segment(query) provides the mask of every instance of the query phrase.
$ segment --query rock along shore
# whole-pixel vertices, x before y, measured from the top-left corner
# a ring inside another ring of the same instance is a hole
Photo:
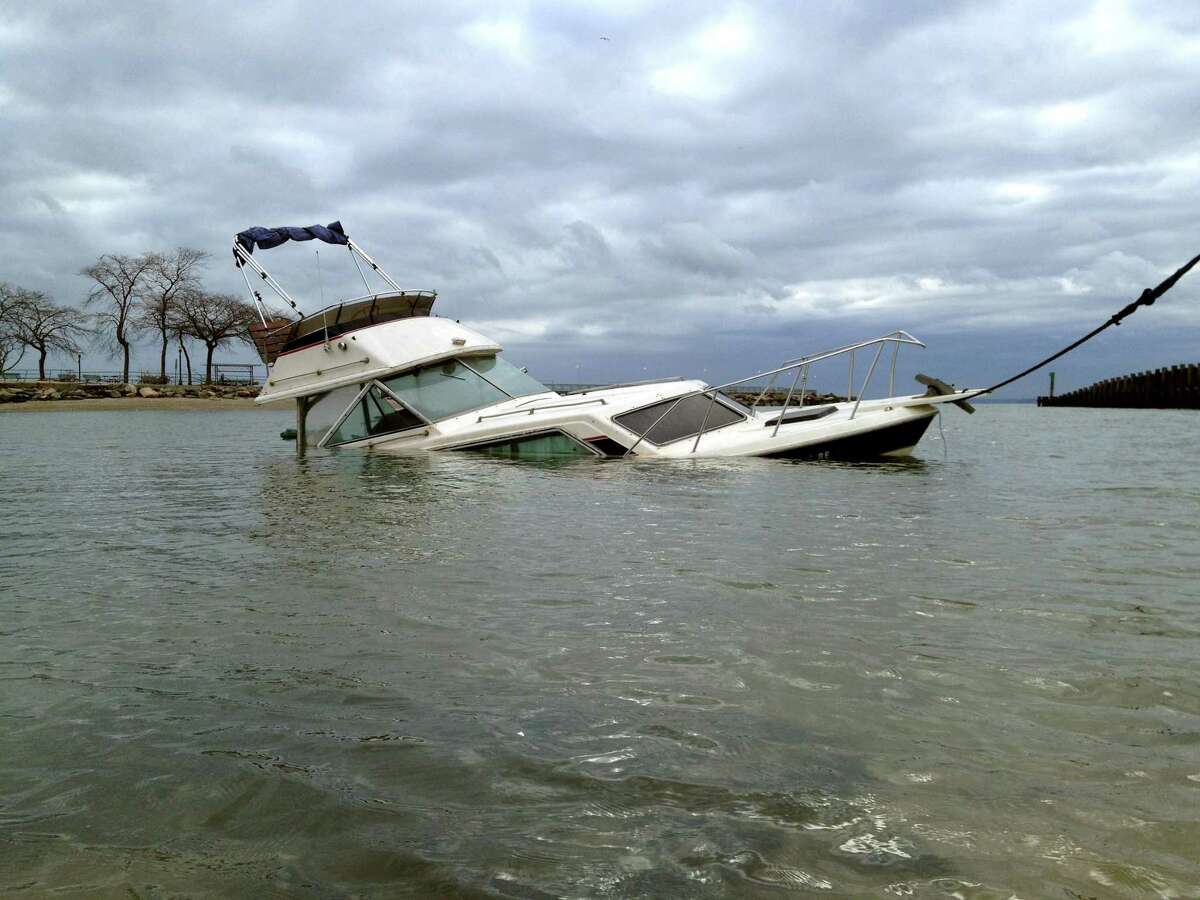
[[[787,389],[776,389],[765,393],[759,400],[760,394],[756,391],[728,391],[728,395],[739,402],[749,405],[758,400],[759,405],[768,407],[783,406],[786,401],[792,407],[820,405],[847,402],[845,397],[831,393],[819,393],[807,389],[802,398],[800,390],[794,390],[789,398]]]
[[[253,386],[208,384],[186,385],[160,385],[108,384],[69,382],[7,382],[0,382],[0,404],[17,404],[29,402],[106,400],[184,400],[189,399],[224,400],[253,399],[259,390]]]
[[[95,408],[113,409],[134,406],[152,408],[153,404],[142,401],[180,401],[169,405],[173,408],[185,408],[188,400],[250,401],[258,395],[257,386],[208,384],[184,385],[148,385],[66,382],[0,382],[0,407],[13,404],[36,403],[40,409],[55,401],[74,401],[63,406],[86,409],[86,405],[75,401],[107,401],[95,404]],[[797,390],[790,398],[790,406],[844,402],[844,398],[835,394],[806,392],[802,400]],[[760,399],[760,404],[767,406],[782,406],[787,398],[787,390],[773,390]],[[758,392],[731,392],[731,396],[744,403],[752,403],[758,396]]]

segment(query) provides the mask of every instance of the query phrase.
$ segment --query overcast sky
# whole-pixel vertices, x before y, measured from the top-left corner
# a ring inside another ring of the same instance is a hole
[[[902,363],[960,384],[988,384],[1073,339],[1200,250],[1200,10],[1187,2],[1014,2],[550,3],[73,3],[0,1],[0,278],[77,305],[88,289],[78,270],[99,255],[195,245],[214,254],[205,278],[213,289],[244,290],[227,251],[232,233],[251,225],[302,225],[337,220],[405,286],[437,289],[439,310],[493,335],[544,381],[589,381],[701,373],[713,383],[852,339],[903,327],[931,344]],[[1200,273],[1155,305],[1056,365],[1061,387],[1169,363],[1200,360]],[[322,285],[312,242],[267,251],[259,258],[308,309],[355,288],[356,274],[343,248],[321,246]],[[1041,372],[1008,396],[1045,392]],[[245,347],[225,356],[230,361],[254,358]],[[84,364],[111,367],[95,352]]]

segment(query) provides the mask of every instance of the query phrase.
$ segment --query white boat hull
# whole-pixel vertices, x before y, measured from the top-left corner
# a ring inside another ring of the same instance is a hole
[[[298,441],[304,445],[396,451],[475,451],[514,456],[591,454],[603,457],[685,458],[708,457],[806,457],[861,458],[910,455],[942,403],[951,402],[972,413],[968,393],[922,374],[916,379],[929,388],[924,394],[863,401],[885,349],[890,349],[889,394],[901,346],[926,346],[904,330],[784,362],[778,367],[717,386],[682,380],[612,386],[559,395],[500,356],[501,345],[453,320],[432,315],[436,292],[404,290],[352,241],[339,221],[324,226],[246,229],[235,236],[232,250],[262,319],[249,331],[270,373],[256,403],[296,401]],[[356,266],[360,259],[386,283],[388,290],[343,301],[295,320],[267,310],[247,273],[251,269],[294,310],[296,304],[254,257],[254,250],[313,239],[349,247]],[[860,400],[805,408],[812,366],[836,359],[848,362],[849,388]],[[781,380],[789,383],[782,410],[743,405],[722,391],[765,382],[759,400]],[[855,380],[855,352],[873,353],[860,387]]]
[[[643,458],[748,457],[819,458],[862,458],[910,455],[942,403],[961,398],[966,392],[934,397],[919,395],[862,402],[855,413],[855,403],[828,404],[835,410],[821,419],[782,424],[777,429],[771,423],[780,410],[753,410],[744,421],[706,432],[697,442],[694,434],[658,446],[623,428],[614,418],[629,411],[704,388],[701,382],[676,382],[595,391],[582,395],[551,394],[522,398],[453,418],[411,432],[370,438],[343,445],[389,451],[440,450],[467,450],[494,442],[556,432],[564,433],[600,455],[632,455]]]

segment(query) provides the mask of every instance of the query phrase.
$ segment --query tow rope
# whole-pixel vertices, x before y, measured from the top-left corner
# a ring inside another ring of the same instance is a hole
[[[1130,303],[1101,325],[1061,350],[1019,373],[992,386],[971,393],[965,400],[993,392],[1034,372],[1073,350],[1095,337],[1110,327],[1116,325],[1143,306],[1149,306],[1174,286],[1176,282],[1200,261],[1200,255],[1197,255],[1153,289],[1149,288],[1145,289],[1138,299]]]

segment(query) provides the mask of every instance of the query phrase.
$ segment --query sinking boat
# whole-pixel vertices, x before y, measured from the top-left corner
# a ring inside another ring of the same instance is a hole
[[[234,237],[233,252],[262,320],[250,332],[269,373],[256,403],[296,402],[299,445],[402,451],[433,450],[471,451],[503,457],[576,456],[670,458],[755,456],[794,458],[863,458],[910,455],[943,404],[952,403],[970,412],[969,394],[933,378],[918,376],[925,393],[892,397],[897,355],[903,345],[926,346],[902,330],[788,361],[774,368],[717,386],[686,378],[629,383],[561,392],[551,389],[505,358],[499,343],[453,319],[433,315],[436,292],[404,289],[352,241],[338,222],[323,227],[247,229]],[[369,292],[306,315],[253,255],[255,250],[312,239],[347,247]],[[848,400],[812,405],[808,384],[812,367],[833,360],[848,364]],[[292,308],[294,317],[273,315],[249,278],[251,271]],[[890,351],[887,395],[883,399],[864,399],[886,351]],[[855,357],[860,351],[871,358],[860,386],[855,389]],[[382,280],[387,290],[371,292],[364,266]],[[783,393],[782,406],[764,404]]]

